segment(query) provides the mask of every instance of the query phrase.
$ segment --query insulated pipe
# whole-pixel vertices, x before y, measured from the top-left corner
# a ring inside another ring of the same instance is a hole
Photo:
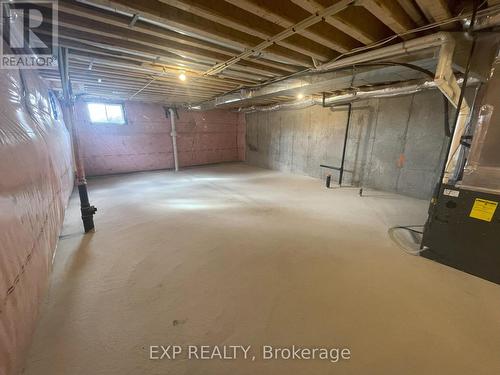
[[[463,135],[470,112],[470,108],[463,95],[464,88],[460,89],[458,82],[453,71],[452,65],[456,42],[450,33],[440,32],[435,34],[412,40],[403,42],[399,44],[371,51],[321,65],[317,70],[325,70],[343,67],[380,59],[394,57],[435,47],[439,47],[439,55],[434,80],[435,83],[440,90],[457,109],[457,113],[453,136],[451,142],[451,147],[447,156],[445,172],[443,176],[443,182],[448,182],[454,172],[457,162],[461,136]],[[467,66],[465,74],[466,80],[468,75],[469,66]],[[471,22],[473,27],[475,16],[475,10]],[[475,41],[472,42],[471,51],[473,50]]]
[[[394,45],[373,50],[337,60],[333,60],[319,66],[314,70],[321,71],[349,66],[355,65],[360,63],[389,58],[407,54],[436,47],[440,47],[446,44],[451,44],[454,46],[455,42],[454,39],[450,33],[442,32],[438,32],[438,33],[407,41]]]
[[[348,92],[325,98],[324,101],[320,99],[309,98],[294,102],[277,104],[265,106],[253,106],[239,110],[246,113],[260,111],[270,111],[306,108],[315,105],[320,105],[329,106],[346,104],[352,102],[366,99],[392,97],[412,94],[431,89],[435,89],[439,87],[434,80],[416,80],[397,84],[376,86],[368,88],[360,88],[349,90]],[[468,84],[477,84],[478,79],[469,78]],[[463,83],[463,79],[458,79],[459,86]]]
[[[397,44],[373,50],[337,60],[333,60],[317,67],[309,72],[311,76],[333,70],[351,67],[358,64],[365,63],[407,55],[411,53],[432,49],[440,48],[440,53],[439,57],[449,57],[449,61],[445,61],[446,64],[441,64],[437,77],[448,77],[448,75],[444,75],[442,71],[451,60],[455,46],[455,40],[450,33],[442,32],[407,41]],[[215,98],[208,104],[199,104],[200,109],[205,110],[228,104],[237,106],[239,102],[243,102],[248,99],[258,100],[261,97],[268,98],[272,96],[287,95],[294,95],[299,92],[308,91],[311,93],[314,91],[323,91],[326,89],[316,90],[311,89],[317,85],[321,86],[320,82],[310,83],[307,77],[299,79],[291,77],[262,85],[257,88],[243,88],[237,91],[225,94]],[[450,95],[453,93],[449,92],[444,95]],[[305,73],[300,75],[303,77]]]
[[[347,104],[355,101],[376,98],[383,98],[409,95],[431,89],[435,89],[439,87],[434,80],[416,80],[390,85],[383,85],[366,88],[360,88],[349,90],[348,92],[333,96],[327,97],[324,100],[320,99],[309,98],[294,102],[277,104],[265,106],[254,106],[240,109],[239,112],[249,113],[259,111],[270,111],[306,108],[315,105],[329,106]],[[479,80],[475,78],[468,78],[468,86],[478,85]],[[463,85],[463,78],[457,80],[459,86]]]
[[[174,109],[170,108],[169,107],[169,111],[171,122],[171,133],[173,148],[174,161],[175,169],[176,173],[179,170],[178,165],[178,158],[177,143],[176,139],[177,137],[176,128],[175,117],[175,113]]]
[[[447,80],[452,80],[453,71],[451,68],[451,61],[456,42],[451,33],[440,32],[435,34],[422,37],[386,47],[371,50],[366,52],[336,60],[331,61],[321,65],[310,71],[310,76],[317,74],[350,67],[364,63],[379,61],[398,57],[417,52],[439,48],[439,56],[438,67],[436,73],[436,80],[443,84],[440,88],[451,101],[454,94],[458,99],[458,94],[452,89],[446,88]],[[315,83],[311,83],[305,78],[298,81],[293,76],[273,83],[265,84],[259,88],[251,89],[244,89],[217,97],[207,105],[199,105],[205,109],[227,104],[239,105],[237,104],[248,99],[258,100],[260,96],[268,98],[272,95],[293,95],[297,91],[311,91],[319,82]]]

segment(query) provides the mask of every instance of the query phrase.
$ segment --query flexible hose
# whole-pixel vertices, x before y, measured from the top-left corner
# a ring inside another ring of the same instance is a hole
[[[421,249],[417,250],[411,249],[406,246],[399,240],[395,234],[396,230],[406,230],[410,231],[414,233],[422,234],[423,233],[412,228],[419,227],[425,227],[422,225],[411,225],[409,226],[396,226],[389,228],[388,233],[389,236],[394,243],[401,249],[405,252],[411,255],[418,256],[422,251]]]

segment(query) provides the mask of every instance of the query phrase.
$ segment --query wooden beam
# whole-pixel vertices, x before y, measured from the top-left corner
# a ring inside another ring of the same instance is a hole
[[[181,95],[187,95],[191,97],[205,98],[209,98],[213,96],[217,92],[205,92],[194,89],[182,89],[178,87],[169,87],[150,84],[147,89],[144,89],[144,93],[148,92],[153,93],[171,93]],[[133,92],[142,87],[146,84],[152,81],[145,81],[138,83],[133,84],[125,82],[124,83],[110,82],[101,83],[95,82],[90,82],[86,80],[75,78],[75,83],[80,83],[84,85],[84,87],[89,87],[97,89],[109,90],[118,89],[124,89],[129,90]]]
[[[396,0],[360,0],[360,4],[364,6],[371,13],[384,23],[396,33],[403,33],[416,27],[415,23]]]
[[[199,88],[202,92],[207,90],[212,92],[216,92],[220,93],[237,87],[237,85],[214,85],[208,82],[203,81],[203,77],[189,77],[189,79],[180,83],[177,77],[163,77],[156,75],[140,74],[142,75],[131,75],[130,72],[115,70],[94,69],[90,70],[71,64],[70,73],[72,78],[79,79],[85,79],[96,83],[100,78],[104,83],[109,82],[128,82],[143,83],[148,80],[154,78],[158,84],[163,84],[173,86],[180,86],[186,88],[194,89]],[[39,72],[45,76],[58,76],[58,72],[53,70],[42,70]]]
[[[182,105],[205,100],[205,98],[196,99],[190,96],[177,94],[161,94],[141,93],[130,99],[129,96],[134,93],[129,90],[117,88],[110,90],[95,88],[90,87],[86,89],[86,98],[98,98],[122,100],[130,100],[146,102],[157,102],[169,105],[175,104]]]
[[[172,81],[177,82],[178,78],[177,74],[166,71],[160,71],[153,69],[146,69],[143,65],[139,68],[134,66],[114,66],[112,67],[104,65],[99,62],[94,62],[90,71],[88,63],[71,60],[70,68],[77,72],[92,72],[112,76],[116,75],[121,76],[144,78],[156,76],[158,80]],[[223,90],[228,90],[240,86],[242,83],[234,80],[221,79],[210,76],[193,76],[188,74],[188,84],[198,84]]]
[[[70,72],[71,78],[76,82],[83,82],[91,84],[97,84],[105,87],[109,85],[117,85],[121,84],[126,85],[139,86],[155,78],[148,77],[143,79],[128,79],[125,77],[121,77],[125,79],[110,78],[102,74],[90,75],[85,75],[81,73]],[[225,92],[222,90],[218,90],[206,88],[200,89],[199,86],[186,85],[181,88],[179,84],[167,83],[160,81],[155,81],[156,83],[151,85],[151,87],[166,88],[175,89],[180,91],[187,90],[193,90],[198,92],[201,94],[206,94],[211,96]],[[53,79],[54,78],[58,78],[57,74],[45,73],[40,73],[45,77]]]
[[[410,17],[416,24],[418,26],[422,26],[428,23],[420,9],[414,2],[414,0],[398,0],[399,4]]]
[[[226,26],[189,13],[182,10],[154,0],[88,0],[87,3],[106,7],[130,14],[140,13],[142,17],[161,24],[171,29],[180,30],[199,39],[203,39],[241,49],[247,49],[258,44],[263,40],[255,36],[241,32]],[[313,66],[310,57],[305,55],[288,49],[278,45],[273,45],[265,52],[280,57],[282,61],[303,66]]]
[[[263,0],[225,0],[236,6],[284,28],[290,28],[295,24],[311,16],[311,15],[300,7],[286,0],[275,0],[271,1]],[[360,43],[348,35],[337,29],[323,22],[319,22],[297,32],[308,39],[314,40],[324,45],[333,50],[343,53],[360,46]]]
[[[162,39],[155,36],[129,29],[125,29],[111,25],[107,25],[97,21],[85,19],[61,12],[58,22],[65,30],[80,31],[87,34],[99,35],[99,40],[102,37],[117,38],[123,41],[138,43],[142,45],[160,49],[174,53],[180,56],[187,56],[195,60],[206,60],[213,64],[214,62],[226,60],[232,56],[231,54],[224,54],[187,45],[175,41]],[[253,70],[281,75],[297,71],[298,67],[293,67],[289,65],[257,60],[259,61],[242,61],[240,65],[247,66]],[[59,31],[61,35],[65,35],[63,31]]]
[[[284,30],[281,27],[233,5],[222,1],[207,2],[206,0],[158,0],[164,3],[185,11],[245,33],[256,36],[264,40]],[[295,51],[315,58],[324,61],[332,58],[332,52],[326,47],[321,44],[309,39],[299,36],[295,38],[281,41],[280,40],[279,45]]]
[[[79,66],[76,64],[71,64],[70,72],[96,78],[120,79],[141,80],[150,78],[154,76],[160,82],[166,82],[174,84],[179,84],[178,77],[176,76],[162,76],[151,74],[131,74],[130,70],[129,72],[123,70],[98,68],[90,70],[84,67]],[[220,83],[216,83],[205,80],[206,77],[190,77],[181,84],[188,87],[197,87],[208,88],[220,91],[226,91],[239,86],[231,83],[222,84]]]
[[[251,49],[225,62],[218,64],[205,72],[206,75],[215,74],[222,71],[255,53],[257,53],[271,46],[277,42],[285,39],[316,24],[326,17],[339,12],[352,4],[353,0],[340,0],[339,2],[315,14],[310,16],[295,24],[294,24],[271,38],[255,46]]]
[[[104,94],[113,94],[113,91],[122,91],[125,95],[125,99],[129,97],[129,95],[134,93],[143,88],[146,82],[136,86],[130,86],[118,85],[107,82],[106,85],[102,85],[89,83],[76,79],[73,84],[75,92],[78,93],[91,91],[93,92],[98,91]],[[142,93],[160,96],[167,95],[173,95],[188,98],[194,101],[200,101],[209,99],[212,95],[210,94],[201,94],[195,91],[188,91],[182,92],[165,89],[150,88],[148,85],[148,88],[143,90]],[[47,77],[41,76],[47,81],[57,82],[60,79],[52,77]]]
[[[200,39],[146,22],[140,19],[131,28],[129,24],[130,17],[122,14],[113,12],[76,2],[75,0],[67,0],[58,4],[58,10],[62,13],[80,17],[84,19],[100,22],[104,24],[116,26],[122,29],[131,29],[169,41],[170,40],[190,46],[197,47],[216,52],[226,54],[236,54],[242,51],[242,48],[224,46],[220,44],[210,42],[205,39]],[[40,6],[45,5],[42,2]]]
[[[76,61],[87,64],[93,63],[93,66],[97,64],[115,69],[117,68],[126,69],[137,72],[146,72],[150,74],[154,73],[164,75],[172,72],[176,75],[178,74],[178,70],[174,70],[161,64],[156,64],[138,59],[129,57],[108,55],[99,53],[88,52],[70,48],[70,57],[72,64]],[[203,76],[205,81],[216,82],[230,82],[231,84],[244,85],[254,84],[255,80],[249,79],[239,76],[230,75],[231,72],[226,72],[215,76]]]
[[[159,101],[157,102],[170,103],[175,102],[181,104],[188,103],[194,101],[202,101],[208,98],[205,96],[198,96],[193,93],[167,92],[145,91],[147,92],[142,92],[134,98],[134,100]],[[73,86],[81,87],[84,92],[78,92],[81,93],[85,93],[89,97],[111,98],[123,100],[128,100],[131,93],[135,92],[137,88],[107,87],[103,87],[88,85],[82,83],[78,83]],[[54,90],[60,90],[60,80],[49,78],[46,80]]]
[[[452,15],[445,0],[416,0],[417,3],[422,11],[428,19],[432,22],[437,22],[441,21],[446,20],[452,17]]]
[[[85,5],[77,3],[71,0],[59,3],[58,8],[61,16],[59,18],[60,23],[71,23],[73,18],[80,19],[91,23],[104,25],[113,27],[121,32],[137,31],[143,35],[156,38],[158,42],[162,40],[161,44],[175,42],[179,45],[203,49],[228,56],[233,56],[241,52],[240,48],[229,48],[204,40],[199,39],[142,21],[138,18],[132,28],[129,23],[130,17],[121,14],[115,13]],[[288,64],[261,56],[258,60],[259,64],[292,72],[298,70],[298,65],[292,65]],[[72,15],[71,19],[66,15]],[[265,55],[269,58],[269,53]]]
[[[187,68],[200,73],[212,65],[210,60],[206,61],[198,61],[195,59],[191,59],[160,49],[141,45],[141,44],[129,41],[125,41],[115,38],[101,36],[98,43],[95,37],[91,34],[65,28],[59,27],[59,44],[80,49],[84,49],[84,44],[95,48],[91,49],[96,53],[96,48],[133,55],[149,57],[149,62],[158,61],[162,61],[179,70]],[[266,79],[277,75],[266,70],[256,69],[250,66],[246,66],[243,68],[239,66],[234,66],[232,74],[244,76],[255,80]],[[81,44],[75,44],[69,45],[68,41],[77,42]],[[45,31],[41,30],[40,33],[50,33],[49,29]],[[247,61],[244,63],[250,65]]]
[[[333,16],[325,18],[325,22],[331,25],[356,39],[364,44],[370,44],[383,39],[390,35],[391,31],[375,17],[363,7],[350,7]],[[310,13],[314,13],[323,9],[331,3],[329,0],[291,0],[292,2],[306,10]]]
[[[148,87],[147,91],[161,93],[174,93],[182,95],[187,94],[191,96],[210,98],[218,91],[210,91],[202,90],[202,91],[188,87],[170,86],[156,83],[156,81],[151,79],[144,80],[140,82],[120,81],[116,81],[102,80],[101,82],[89,80],[88,78],[83,78],[73,74],[72,76],[72,82],[79,84],[85,87],[89,87],[106,90],[118,88],[121,89],[126,89],[134,91],[142,87],[147,83],[152,83]],[[42,77],[47,80],[57,80],[60,78],[55,75],[43,72]]]
[[[142,88],[145,84],[149,83],[147,81],[140,84],[135,85],[131,85],[123,84],[119,85],[114,83],[107,82],[104,84],[94,83],[90,83],[86,81],[75,78],[75,81],[72,83],[79,85],[85,89],[91,89],[107,91],[112,91],[121,89],[130,92],[128,93],[133,93]],[[197,100],[208,99],[214,95],[214,93],[202,93],[196,90],[186,91],[173,90],[166,88],[154,87],[148,86],[148,88],[143,90],[143,93],[162,94],[172,94],[186,96],[193,98],[199,98]],[[49,77],[43,77],[44,79],[49,80],[57,80],[57,78]]]
[[[151,63],[151,62],[127,56],[118,56],[99,51],[88,51],[84,48],[80,49],[76,48],[63,42],[61,45],[64,45],[70,48],[70,56],[75,59],[88,62],[97,62],[112,67],[120,66],[121,67],[126,67],[130,69],[147,70],[153,73],[162,74],[166,71],[172,71],[177,77],[178,73],[178,70],[164,67],[165,65]],[[227,71],[223,76],[213,77],[204,77],[219,80],[223,79],[226,81],[239,85],[255,84],[255,78],[247,78],[240,75],[236,75],[231,71]]]

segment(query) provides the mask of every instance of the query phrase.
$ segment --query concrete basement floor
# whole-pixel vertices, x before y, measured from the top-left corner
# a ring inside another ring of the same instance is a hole
[[[24,373],[29,375],[250,374],[500,374],[500,286],[419,257],[406,254],[389,239],[387,230],[390,225],[423,223],[426,216],[427,202],[381,192],[367,192],[368,197],[359,198],[357,189],[327,190],[319,180],[257,168],[236,163],[187,169],[175,174],[169,171],[147,172],[98,178],[89,180],[91,200],[99,209],[96,219],[97,232],[83,237],[77,196],[72,197],[56,257],[50,288]],[[149,360],[149,346],[170,344],[250,345],[258,360]],[[305,347],[348,347],[353,358],[335,363],[318,360],[293,360],[264,361],[260,359],[261,345],[289,346],[293,344]]]

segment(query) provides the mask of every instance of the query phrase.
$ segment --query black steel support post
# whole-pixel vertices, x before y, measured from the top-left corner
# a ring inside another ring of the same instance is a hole
[[[74,101],[71,86],[71,81],[69,76],[68,55],[67,49],[63,47],[59,47],[58,54],[58,62],[63,94],[64,116],[70,131],[72,141],[76,173],[76,179],[80,198],[82,219],[85,233],[87,233],[94,230],[94,222],[93,217],[98,208],[90,205],[88,194],[84,167],[79,150],[79,146],[78,137],[74,121]]]
[[[87,183],[78,184],[78,188],[81,206],[81,215],[84,227],[85,234],[93,230],[94,230],[94,222],[93,217],[97,210],[96,207],[90,205],[87,189]]]
[[[349,106],[348,107],[348,114],[345,132],[344,139],[343,149],[342,151],[341,166],[339,167],[335,167],[322,164],[321,163],[320,167],[336,170],[339,171],[339,187],[342,186],[343,177],[344,173],[344,169],[345,161],[347,146],[349,131],[351,121],[352,105],[353,104],[349,103],[345,105]],[[327,183],[329,188],[329,186],[330,180]],[[330,178],[331,180],[331,176],[329,176]]]
[[[346,127],[345,131],[343,148],[342,155],[340,170],[339,181],[339,186],[342,186],[343,177],[344,173],[344,169],[345,159],[347,147],[348,137],[350,124],[351,120],[352,104],[348,102],[348,110]]]

